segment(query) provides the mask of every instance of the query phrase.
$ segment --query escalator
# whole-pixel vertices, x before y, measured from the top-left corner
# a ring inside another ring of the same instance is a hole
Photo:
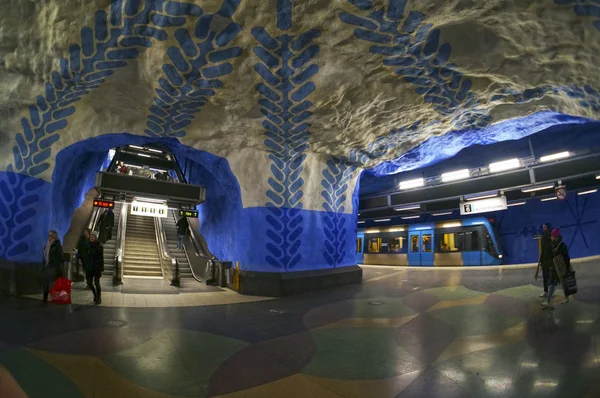
[[[184,248],[183,250],[177,250],[177,232],[175,211],[170,211],[168,217],[162,220],[162,224],[165,231],[166,239],[167,239],[168,251],[171,256],[176,259],[179,265],[179,269],[181,281],[184,282],[189,281],[194,279],[194,275],[191,270],[188,255]]]
[[[115,259],[117,240],[117,235],[118,227],[121,213],[122,203],[115,203],[114,212],[114,223],[112,231],[111,239],[109,240],[103,245],[104,249],[104,260],[105,268],[104,275],[112,277],[114,271]]]

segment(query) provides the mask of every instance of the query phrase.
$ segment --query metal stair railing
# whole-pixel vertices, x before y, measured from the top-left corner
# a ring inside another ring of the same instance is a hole
[[[162,219],[158,217],[154,217],[154,221],[155,227],[157,244],[159,252],[159,259],[163,276],[166,281],[170,282],[171,286],[180,286],[180,279],[179,262],[169,254],[169,251],[165,231],[162,223]]]

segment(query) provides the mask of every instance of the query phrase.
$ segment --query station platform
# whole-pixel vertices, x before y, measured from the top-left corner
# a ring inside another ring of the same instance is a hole
[[[11,328],[0,328],[0,364],[10,372],[30,397],[232,397],[401,397],[600,397],[600,288],[600,261],[594,260],[576,264],[579,292],[569,304],[560,305],[561,293],[556,293],[556,310],[544,310],[540,305],[541,281],[534,282],[531,267],[474,269],[432,269],[427,272],[410,268],[364,267],[364,284],[305,295],[267,300],[250,298],[225,291],[149,295],[105,291],[113,296],[98,307],[79,300],[90,292],[76,289],[73,306],[43,305],[35,298],[5,298],[0,300],[0,323]],[[167,302],[157,306],[147,301],[150,296]],[[228,298],[257,300],[252,302],[227,302]],[[200,297],[222,297],[220,304]]]

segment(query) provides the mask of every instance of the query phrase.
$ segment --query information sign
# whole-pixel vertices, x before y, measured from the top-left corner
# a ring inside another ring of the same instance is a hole
[[[487,198],[489,199],[474,200],[460,203],[460,215],[467,215],[483,213],[502,210],[507,210],[507,201],[505,196],[497,196],[499,197]]]

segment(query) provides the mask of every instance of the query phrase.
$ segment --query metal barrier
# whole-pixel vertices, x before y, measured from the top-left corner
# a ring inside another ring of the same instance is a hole
[[[115,259],[113,275],[113,285],[122,285],[123,273],[122,261],[123,261],[124,248],[126,231],[128,208],[128,203],[123,203],[121,208],[121,212],[117,234],[116,240],[115,251]]]
[[[161,218],[155,216],[154,220],[156,239],[159,252],[159,259],[164,280],[170,281],[171,286],[180,286],[180,277],[179,264],[177,260],[170,256],[167,241],[166,234],[163,227]]]

